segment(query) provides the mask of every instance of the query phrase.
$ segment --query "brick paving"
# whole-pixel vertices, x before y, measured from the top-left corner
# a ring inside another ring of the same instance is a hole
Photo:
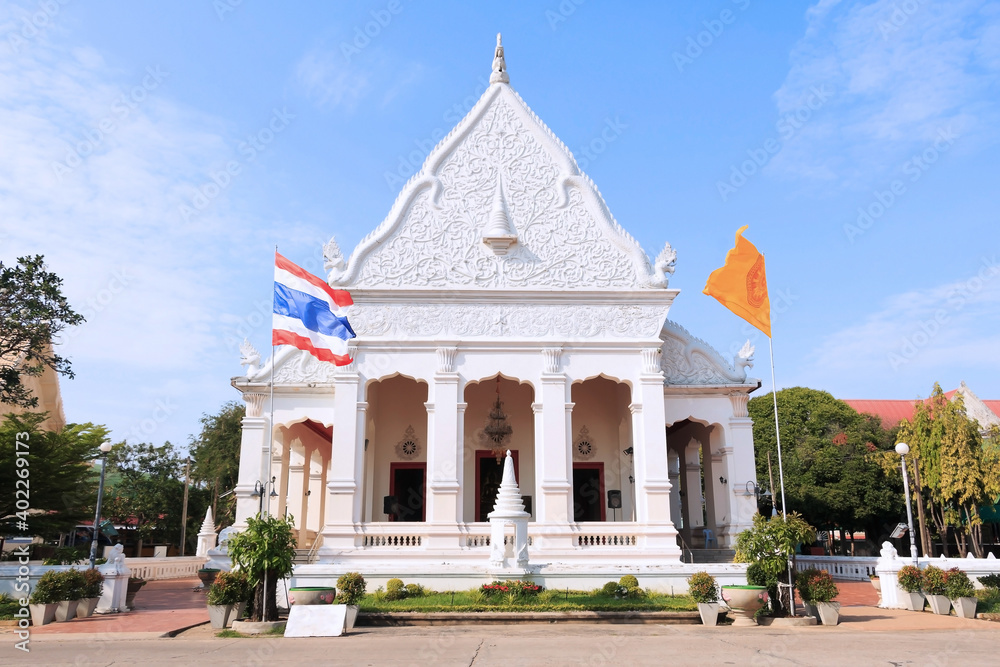
[[[31,629],[32,637],[58,636],[83,634],[98,635],[107,634],[137,636],[161,636],[208,622],[208,615],[204,592],[195,588],[201,583],[197,578],[149,581],[137,594],[133,611],[114,614],[96,614],[89,618],[51,624]]]

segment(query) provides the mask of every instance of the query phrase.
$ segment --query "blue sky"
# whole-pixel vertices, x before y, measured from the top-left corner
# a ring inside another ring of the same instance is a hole
[[[670,285],[681,290],[670,316],[729,357],[750,336],[758,346],[756,374],[770,388],[765,338],[702,293],[707,275],[720,265],[739,225],[767,256],[779,386],[806,385],[846,398],[913,398],[928,394],[935,380],[952,389],[963,379],[983,398],[1000,398],[1000,235],[997,230],[1000,4],[977,1],[766,2],[754,0],[630,4],[579,0],[490,3],[432,2],[287,3],[211,0],[149,4],[47,0],[0,5],[0,259],[42,252],[87,323],[65,335],[61,349],[72,358],[77,377],[62,384],[68,419],[108,424],[116,438],[185,444],[201,415],[236,397],[228,378],[241,373],[237,344],[246,335],[261,349],[268,347],[273,248],[320,273],[322,244],[334,234],[346,252],[379,223],[428,150],[476,102],[489,76],[495,33],[502,30],[512,86],[575,154],[621,224],[653,255],[669,240],[680,256]],[[614,142],[597,142],[608,125],[615,127]]]

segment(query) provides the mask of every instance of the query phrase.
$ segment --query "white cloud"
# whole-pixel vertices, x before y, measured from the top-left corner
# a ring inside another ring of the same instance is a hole
[[[379,48],[369,48],[348,60],[338,47],[333,49],[317,47],[304,54],[297,64],[294,72],[296,83],[308,99],[321,108],[340,108],[352,112],[364,98],[374,91],[386,91],[380,96],[379,106],[384,107],[397,97],[413,87],[422,79],[425,69],[421,63],[413,61],[401,61]]]
[[[861,4],[823,0],[807,11],[807,31],[791,53],[791,67],[784,83],[774,95],[779,117],[801,109],[813,86],[824,85],[833,90],[833,97],[804,123],[768,167],[774,172],[864,187],[890,169],[898,168],[914,149],[928,146],[940,130],[949,126],[968,146],[996,140],[997,90],[1000,79],[1000,53],[994,39],[1000,26],[1000,14],[984,0],[957,0],[946,2],[883,0]]]
[[[980,264],[963,279],[928,289],[910,291],[890,297],[880,310],[869,315],[862,321],[828,335],[810,357],[812,369],[803,373],[819,386],[836,385],[848,377],[886,378],[903,374],[926,378],[938,377],[942,374],[972,369],[980,370],[985,366],[1000,367],[996,352],[1000,347],[1000,260],[996,254],[982,257]]]

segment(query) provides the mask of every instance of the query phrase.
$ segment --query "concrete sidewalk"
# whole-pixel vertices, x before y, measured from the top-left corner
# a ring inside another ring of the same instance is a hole
[[[89,618],[51,624],[31,629],[32,640],[42,640],[75,636],[83,639],[96,636],[119,639],[134,638],[153,638],[171,636],[183,630],[209,622],[204,592],[195,588],[201,583],[197,578],[150,581],[136,594],[134,611],[113,614],[95,615]]]

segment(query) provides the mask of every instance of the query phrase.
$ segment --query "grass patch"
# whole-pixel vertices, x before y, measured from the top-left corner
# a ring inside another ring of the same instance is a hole
[[[277,627],[262,633],[250,634],[244,634],[228,628],[220,631],[215,634],[216,637],[221,638],[255,638],[271,636],[283,636],[284,632],[284,627]]]
[[[547,590],[536,596],[529,596],[513,599],[504,596],[484,597],[478,590],[449,592],[429,592],[423,596],[390,601],[372,594],[367,595],[360,603],[360,611],[365,612],[531,612],[554,611],[697,611],[697,606],[689,596],[673,596],[651,592],[640,598],[618,598],[602,595],[598,592]]]
[[[216,637],[221,638],[241,638],[245,636],[231,629],[223,629],[215,634]]]
[[[977,610],[978,613],[1000,613],[1000,590],[994,589],[986,589],[975,592],[978,599]]]

